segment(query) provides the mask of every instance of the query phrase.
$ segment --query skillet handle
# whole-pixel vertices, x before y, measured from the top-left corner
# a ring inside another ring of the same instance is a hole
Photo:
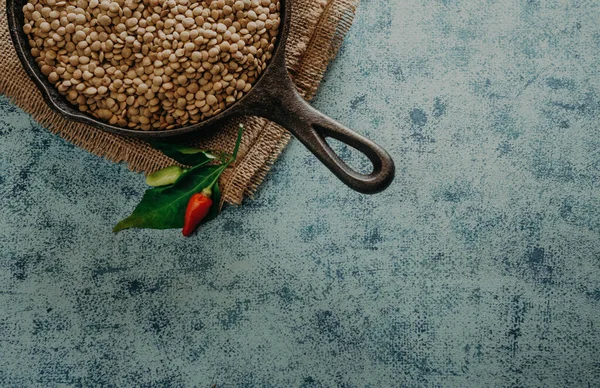
[[[327,167],[345,184],[356,191],[367,194],[374,194],[385,190],[393,180],[395,172],[395,166],[391,157],[385,150],[375,143],[349,129],[315,109],[298,93],[287,72],[275,78],[279,83],[271,82],[258,93],[254,93],[258,98],[252,106],[251,113],[268,119],[282,126],[288,130],[297,138]],[[369,174],[363,174],[354,170],[343,161],[326,142],[325,138],[332,138],[342,142],[356,149],[368,157],[373,166],[373,171]]]

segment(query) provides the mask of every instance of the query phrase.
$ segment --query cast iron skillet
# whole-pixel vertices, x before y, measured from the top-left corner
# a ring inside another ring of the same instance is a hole
[[[217,115],[198,124],[169,130],[157,131],[147,131],[122,128],[105,123],[79,111],[62,96],[41,72],[30,52],[28,40],[23,31],[24,17],[22,9],[27,0],[7,0],[7,14],[10,32],[17,53],[26,71],[41,91],[46,102],[56,111],[74,121],[81,122],[111,133],[148,139],[155,138],[181,138],[196,132],[216,129],[227,120],[237,116],[250,115],[263,117],[281,125],[293,134],[344,183],[356,191],[370,194],[380,192],[389,186],[394,177],[395,168],[393,160],[387,152],[375,143],[354,132],[316,110],[301,97],[291,79],[285,66],[285,48],[289,31],[292,0],[279,0],[282,20],[276,48],[270,63],[252,89],[238,101]],[[373,164],[373,171],[369,174],[362,174],[354,170],[344,163],[325,141],[326,137],[336,139],[358,150],[367,156]]]

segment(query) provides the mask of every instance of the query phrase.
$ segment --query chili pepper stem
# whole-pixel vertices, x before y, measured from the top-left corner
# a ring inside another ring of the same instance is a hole
[[[217,183],[220,176],[220,174],[218,174],[212,182],[207,187],[202,190],[202,194],[210,198],[212,194],[212,187]],[[228,164],[228,163],[224,165],[227,166]]]

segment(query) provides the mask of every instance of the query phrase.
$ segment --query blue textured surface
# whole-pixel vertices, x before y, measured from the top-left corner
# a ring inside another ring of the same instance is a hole
[[[330,175],[297,141],[291,144],[254,199],[237,208],[229,208],[197,237],[185,241],[178,231],[128,231],[113,236],[110,228],[133,209],[145,189],[142,177],[76,148],[47,132],[5,99],[0,99],[0,383],[7,386],[60,385],[233,386],[267,384],[278,386],[598,386],[600,382],[600,62],[600,3],[593,0],[569,1],[363,0],[355,23],[316,100],[315,106],[387,147],[398,164],[398,178],[390,189],[372,198],[351,192]],[[354,164],[361,161],[345,151]]]

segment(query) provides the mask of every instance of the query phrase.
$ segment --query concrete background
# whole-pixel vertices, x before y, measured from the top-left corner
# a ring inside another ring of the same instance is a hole
[[[396,0],[363,0],[355,23],[316,100],[319,109],[387,147],[398,164],[398,176],[391,189],[377,196],[364,196],[347,190],[296,141],[291,144],[255,197],[238,208],[229,208],[196,237],[185,241],[178,231],[128,231],[113,236],[110,228],[133,209],[145,189],[142,177],[76,148],[47,132],[4,98],[0,98],[0,386],[120,385],[169,386],[422,386],[598,386],[600,382],[600,57],[600,3],[593,0]],[[342,148],[345,158],[362,167],[362,159]]]

